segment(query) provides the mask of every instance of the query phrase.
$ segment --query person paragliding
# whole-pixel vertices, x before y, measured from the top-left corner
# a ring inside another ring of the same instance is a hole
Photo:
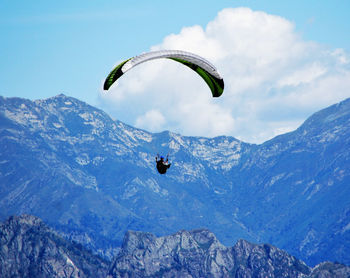
[[[159,156],[159,154],[158,153],[155,159],[156,159],[156,167],[159,173],[161,174],[165,174],[168,169],[170,168],[171,164],[170,162],[169,164],[168,156],[169,156],[168,154],[165,161],[163,156]]]
[[[123,61],[113,68],[105,80],[103,87],[103,89],[107,91],[118,79],[131,69],[145,62],[151,61],[151,60],[164,58],[172,60],[190,68],[200,76],[207,84],[212,94],[212,96],[216,98],[222,96],[224,89],[224,80],[217,70],[216,67],[204,58],[196,54],[180,50],[160,50],[158,51],[154,51],[148,52],[135,56]],[[156,159],[157,169],[160,174],[165,174],[171,165],[168,160],[168,155],[164,161],[164,157],[157,155]]]

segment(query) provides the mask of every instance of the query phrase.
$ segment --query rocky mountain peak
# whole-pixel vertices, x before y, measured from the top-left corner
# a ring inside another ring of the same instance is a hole
[[[22,228],[23,229],[36,227],[39,229],[46,229],[46,228],[42,220],[39,218],[32,215],[22,214],[24,215],[17,216],[13,216],[8,219],[7,224],[10,226],[17,226]]]
[[[316,128],[322,125],[326,125],[330,123],[338,123],[344,118],[348,119],[350,114],[350,98],[349,98],[342,101],[315,113],[304,122],[304,124],[300,127],[301,129],[306,128]]]
[[[72,278],[79,277],[154,277],[194,277],[233,277],[237,278],[264,277],[302,277],[306,278],[317,277],[328,277],[337,278],[350,277],[350,267],[337,263],[325,262],[318,265],[312,269],[304,263],[285,252],[269,244],[253,244],[245,240],[240,240],[232,247],[223,246],[212,232],[206,229],[200,229],[188,231],[182,230],[172,235],[160,237],[144,232],[128,231],[125,235],[122,249],[111,264],[107,273],[107,262],[89,252],[82,246],[64,239],[59,236],[42,221],[38,218],[30,215],[12,216],[0,226],[0,277],[68,277]]]
[[[125,236],[123,242],[122,249],[130,253],[134,252],[136,250],[144,248],[146,245],[148,249],[156,250],[165,243],[169,246],[174,249],[183,250],[189,250],[195,248],[206,250],[213,249],[222,245],[217,239],[214,234],[207,229],[199,229],[191,231],[182,230],[170,236],[161,237],[157,238],[156,236],[151,233],[140,232],[136,231],[128,231]]]
[[[150,233],[146,233],[129,231],[125,236],[124,243],[121,251],[112,264],[109,271],[108,277],[190,277],[289,277],[347,277],[350,273],[350,267],[327,262],[319,265],[312,269],[303,262],[290,255],[284,251],[268,244],[253,244],[245,240],[240,240],[232,247],[225,247],[218,241],[213,233],[206,229],[188,231],[182,230],[170,236],[158,237]]]
[[[10,217],[7,221],[0,225],[0,256],[1,260],[0,267],[0,277],[92,277],[92,273],[96,277],[105,277],[107,265],[106,261],[81,248],[81,246],[71,243],[58,236],[56,232],[47,227],[39,218],[29,215],[23,215]]]

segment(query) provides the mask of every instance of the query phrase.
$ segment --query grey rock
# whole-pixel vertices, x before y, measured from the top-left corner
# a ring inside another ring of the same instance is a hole
[[[65,277],[105,277],[108,263],[102,259],[85,250],[80,246],[67,241],[45,225],[41,220],[36,217],[28,215],[23,215],[19,217],[11,217],[4,223],[0,224],[0,277]]]
[[[311,273],[311,269],[304,263],[291,256],[285,252],[270,245],[256,245],[243,240],[238,241],[234,247],[225,247],[217,240],[214,234],[207,230],[182,231],[170,236],[158,237],[148,233],[136,232],[129,231],[126,235],[123,244],[121,252],[116,258],[110,268],[108,277],[220,277],[304,277]]]
[[[313,268],[311,275],[308,276],[311,278],[349,278],[350,276],[350,267],[342,264],[329,262],[323,262]]]
[[[312,268],[284,251],[268,244],[253,244],[244,240],[240,240],[232,247],[226,247],[219,242],[213,233],[206,229],[199,229],[190,231],[182,230],[170,236],[158,237],[150,233],[128,231],[125,235],[122,248],[111,264],[88,251],[81,245],[64,239],[53,230],[49,228],[38,218],[30,215],[17,216],[11,217],[0,225],[0,277],[109,277],[238,277],[306,277],[333,277],[337,278],[350,277],[350,267],[338,263],[324,262]]]

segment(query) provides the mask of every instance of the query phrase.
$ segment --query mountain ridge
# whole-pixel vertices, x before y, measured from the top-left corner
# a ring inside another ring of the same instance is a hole
[[[105,112],[71,97],[60,95],[49,99],[32,101],[18,98],[0,98],[0,194],[1,220],[11,215],[26,213],[38,215],[53,227],[57,227],[68,238],[76,238],[93,250],[110,258],[115,255],[126,230],[142,230],[152,232],[158,236],[184,229],[208,227],[227,245],[240,238],[256,242],[270,242],[315,265],[330,256],[334,260],[350,262],[345,246],[349,246],[350,236],[347,227],[350,213],[349,194],[349,139],[350,99],[316,113],[297,130],[270,140],[260,145],[245,143],[233,137],[225,136],[212,138],[183,136],[172,132],[151,133],[111,119]],[[166,153],[171,150],[172,167],[166,176],[158,176],[154,164],[154,157],[157,152]],[[322,122],[322,130],[317,126]]]
[[[81,245],[63,238],[50,228],[40,219],[31,215],[10,216],[4,223],[0,223],[0,273],[1,277],[135,277],[255,277],[259,276],[270,277],[331,277],[338,278],[350,275],[350,267],[338,263],[324,262],[312,268],[286,252],[269,244],[253,244],[245,240],[238,240],[234,246],[228,247],[221,244],[213,233],[207,229],[199,229],[188,231],[182,230],[170,235],[158,237],[150,233],[131,231],[126,231],[120,251],[110,263],[106,261],[88,251]]]

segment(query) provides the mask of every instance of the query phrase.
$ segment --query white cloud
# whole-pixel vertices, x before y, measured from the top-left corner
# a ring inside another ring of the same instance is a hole
[[[342,49],[328,50],[315,43],[304,41],[297,32],[293,23],[281,17],[244,8],[230,9],[221,10],[213,21],[209,22],[205,29],[200,26],[185,27],[177,34],[167,35],[161,44],[153,46],[150,50],[167,49],[180,49],[196,53],[206,58],[214,64],[225,79],[225,91],[219,99],[212,98],[209,89],[200,77],[187,67],[169,60],[152,61],[138,66],[123,76],[108,94],[101,96],[106,108],[110,114],[123,121],[153,131],[168,129],[186,135],[214,136],[219,135],[231,135],[244,141],[260,143],[277,135],[297,128],[306,118],[316,111],[350,96],[350,56]]]
[[[313,63],[315,64],[307,65],[303,68],[297,69],[293,72],[290,74],[286,76],[281,78],[277,83],[278,87],[293,86],[297,86],[301,84],[307,84],[312,82],[319,77],[326,73],[327,69],[323,66],[318,64],[319,63]]]
[[[137,117],[135,125],[137,126],[135,127],[141,127],[150,130],[158,130],[162,128],[166,121],[164,117],[160,111],[156,110],[149,110],[151,111],[147,111],[145,114],[138,117]]]

